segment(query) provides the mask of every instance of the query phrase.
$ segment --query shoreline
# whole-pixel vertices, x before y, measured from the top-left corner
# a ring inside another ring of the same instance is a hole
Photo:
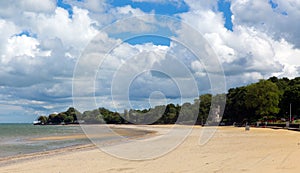
[[[79,151],[83,149],[93,149],[98,148],[91,141],[90,144],[80,144],[69,146],[48,150],[24,154],[19,154],[10,156],[0,157],[0,166],[7,163],[5,162],[13,162],[21,160],[34,159],[34,157],[41,157],[50,155],[66,153],[72,151]],[[160,125],[142,125],[120,124],[108,124],[109,127],[115,130],[121,129],[121,130],[125,129],[136,130],[140,132],[145,132],[145,134],[140,135],[126,136],[123,138],[130,139],[149,138],[155,136],[165,134],[160,130],[156,128],[163,129],[168,129],[172,127],[172,124]],[[30,141],[38,141],[57,140],[80,139],[89,139],[85,134],[73,134],[75,135],[52,136],[40,137],[27,139]],[[251,126],[251,129],[268,129],[277,131],[278,130],[300,132],[300,129],[283,128],[279,127],[271,126],[261,127]],[[246,127],[224,126],[213,126],[217,128],[232,128],[243,129]],[[117,140],[119,141],[110,140],[102,144],[116,144],[123,141]],[[200,129],[204,126],[197,126],[193,126],[193,129]],[[183,128],[190,125],[179,125]],[[88,126],[96,125],[94,124],[89,124]],[[205,126],[204,127],[212,127],[212,126]],[[143,128],[146,127],[146,130]],[[61,125],[56,125],[59,126]]]
[[[70,152],[76,151],[77,152],[86,150],[90,150],[95,149],[96,146],[93,144],[80,144],[72,146],[64,147],[56,149],[44,151],[31,153],[26,154],[22,154],[0,158],[0,166],[4,166],[11,165],[11,164],[24,162],[39,159],[45,157],[58,156],[56,155],[66,154]]]
[[[16,163],[32,160],[33,160],[45,157],[49,157],[63,154],[67,154],[73,152],[77,152],[89,150],[97,149],[97,147],[91,140],[89,144],[80,144],[69,146],[43,151],[39,151],[31,153],[12,155],[13,156],[0,157],[0,166],[10,165]],[[142,129],[127,125],[109,125],[109,126],[113,131],[119,135],[121,135],[126,139],[132,139],[149,138],[153,136],[157,135],[157,131],[149,130]],[[54,140],[54,141],[74,139],[88,139],[88,138],[85,133],[83,134],[66,135],[58,136],[51,136],[31,138],[27,140],[30,141],[43,141]],[[117,145],[117,144],[122,142],[122,140],[118,140],[112,139],[113,140],[103,141],[103,145]],[[108,137],[110,136],[104,134],[99,137]],[[128,134],[131,132],[137,132],[134,134]]]
[[[218,126],[216,132],[210,140],[204,145],[199,145],[199,138],[201,133],[204,128],[196,126],[185,140],[178,147],[166,154],[155,159],[135,161],[117,158],[102,151],[95,146],[87,146],[82,148],[79,146],[72,149],[54,153],[47,154],[26,159],[17,159],[9,163],[0,166],[0,172],[6,173],[15,172],[33,173],[46,172],[72,172],[76,173],[87,172],[109,172],[113,173],[122,172],[143,172],[147,173],[154,172],[228,172],[294,172],[298,172],[300,166],[297,162],[300,151],[300,134],[294,131],[282,129],[274,130],[270,128],[251,128],[248,132],[243,128],[238,128],[231,126]],[[126,127],[153,131],[157,131],[154,134],[150,133],[147,137],[151,139],[152,136],[162,135],[168,132],[172,125],[157,125],[153,126],[141,125],[142,126]],[[112,125],[118,127],[123,127],[118,125]],[[187,126],[180,126],[181,129]],[[171,142],[167,139],[166,142]]]

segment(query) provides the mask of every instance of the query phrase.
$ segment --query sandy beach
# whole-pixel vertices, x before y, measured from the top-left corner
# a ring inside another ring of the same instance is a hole
[[[297,163],[300,155],[300,133],[298,132],[279,129],[279,130],[260,128],[252,128],[246,132],[244,128],[228,127],[219,127],[214,135],[209,142],[204,145],[199,145],[200,132],[204,129],[201,127],[195,127],[183,143],[169,153],[158,158],[144,161],[133,161],[117,158],[105,153],[96,147],[91,145],[74,148],[68,148],[46,153],[37,153],[33,154],[29,157],[18,158],[0,161],[0,173],[22,172],[35,173],[43,172],[60,173],[74,172],[76,173],[93,172],[97,173],[102,172],[299,172],[300,165]],[[150,139],[164,134],[171,126],[143,126],[139,129],[150,130],[156,130],[158,134],[146,136]]]

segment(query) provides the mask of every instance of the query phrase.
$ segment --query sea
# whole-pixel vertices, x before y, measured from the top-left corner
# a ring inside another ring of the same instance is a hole
[[[50,125],[44,126],[29,124],[0,124],[0,158],[19,155],[32,153],[45,151],[74,146],[78,145],[89,144],[92,142],[86,138],[77,139],[51,140],[31,140],[37,138],[46,137],[76,135],[85,134],[79,125]]]

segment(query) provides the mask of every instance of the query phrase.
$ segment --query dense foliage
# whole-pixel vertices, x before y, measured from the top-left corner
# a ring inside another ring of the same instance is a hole
[[[219,106],[218,111],[221,115],[224,111],[222,122],[226,124],[247,122],[251,123],[262,120],[278,120],[284,118],[289,120],[290,104],[292,108],[291,111],[294,118],[300,115],[300,77],[290,80],[286,78],[279,79],[274,76],[267,80],[260,80],[259,82],[245,86],[230,89],[224,98],[224,94],[210,95],[212,94],[205,94],[194,100],[194,103],[185,103],[182,105],[176,105],[172,104],[157,106],[153,108],[141,110],[124,110],[124,113],[113,112],[105,108],[99,108],[94,110],[86,111],[82,113],[71,107],[67,111],[56,114],[51,114],[48,116],[40,116],[38,119],[41,124],[59,124],[82,123],[97,123],[120,124],[126,124],[130,123],[137,124],[175,124],[173,123],[190,124],[196,122],[196,124],[209,124],[217,121],[213,110],[217,108],[212,108],[212,102]],[[226,106],[222,106],[221,102],[225,102],[226,97]]]
[[[259,82],[245,86],[229,89],[227,95],[227,99],[226,106],[223,118],[223,122],[225,120],[231,123],[234,122],[248,122],[265,121],[285,119],[289,120],[290,108],[290,104],[292,108],[291,113],[293,118],[298,118],[298,115],[300,115],[300,78],[297,78],[290,80],[287,78],[278,79],[277,77],[272,77],[267,80],[260,80]]]

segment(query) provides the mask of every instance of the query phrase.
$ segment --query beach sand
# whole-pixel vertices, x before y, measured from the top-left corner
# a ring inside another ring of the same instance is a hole
[[[192,132],[181,145],[169,153],[158,158],[144,161],[133,161],[117,158],[107,154],[92,145],[70,149],[62,149],[59,151],[53,151],[45,154],[39,153],[34,154],[29,158],[18,158],[11,160],[6,164],[1,164],[0,169],[1,173],[21,172],[36,173],[44,172],[59,173],[65,173],[70,172],[74,173],[127,172],[220,172],[290,172],[299,172],[300,166],[298,162],[300,155],[300,133],[295,131],[266,129],[267,128],[252,128],[246,132],[244,128],[228,127],[219,127],[215,134],[207,144],[203,145],[199,145],[200,132],[204,129],[201,127],[195,127]],[[143,126],[138,128],[158,131],[157,136],[164,134],[170,126]],[[150,140],[156,135],[149,135]],[[2,160],[0,163],[7,162]]]

